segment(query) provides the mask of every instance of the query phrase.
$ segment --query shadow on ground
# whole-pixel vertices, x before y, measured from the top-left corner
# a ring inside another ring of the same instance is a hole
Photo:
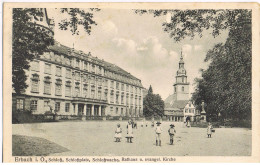
[[[61,146],[48,140],[41,138],[37,137],[25,136],[17,135],[13,135],[12,138],[12,155],[15,156],[46,156],[50,154],[57,153],[65,152],[69,151],[68,149]]]

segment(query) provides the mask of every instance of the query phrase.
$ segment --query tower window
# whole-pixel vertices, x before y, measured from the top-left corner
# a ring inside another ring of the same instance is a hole
[[[184,87],[182,87],[182,91],[184,91]]]

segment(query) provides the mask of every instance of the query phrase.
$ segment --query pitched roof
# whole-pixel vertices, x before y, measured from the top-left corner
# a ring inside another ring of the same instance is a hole
[[[189,101],[190,100],[178,100],[176,99],[176,95],[173,94],[169,96],[165,99],[165,109],[169,108],[172,109],[177,109],[184,108],[187,104]]]
[[[82,51],[76,50],[74,50],[74,49],[61,44],[59,42],[55,41],[55,44],[49,47],[50,50],[55,52],[59,54],[69,55],[76,56],[82,58],[82,59],[87,58],[92,59],[90,60],[95,61],[102,65],[104,68],[110,71],[112,71],[116,73],[127,77],[136,80],[141,80],[132,75],[128,72],[114,64],[112,64],[106,61],[99,59],[96,57],[91,56],[91,54],[90,52],[87,54]],[[139,81],[134,85],[142,86],[141,82]],[[72,51],[73,53],[73,54],[71,53]]]

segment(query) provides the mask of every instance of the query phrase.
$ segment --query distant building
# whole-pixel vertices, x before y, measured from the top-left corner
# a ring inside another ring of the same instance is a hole
[[[164,113],[168,120],[173,121],[183,121],[187,119],[189,119],[192,121],[196,120],[196,115],[198,115],[199,111],[196,111],[194,106],[190,100],[189,95],[189,83],[187,80],[187,73],[184,67],[184,61],[181,53],[181,57],[179,63],[179,68],[176,74],[174,86],[174,90],[173,94],[167,97],[165,101],[165,106]]]
[[[13,103],[12,110],[25,110],[32,111],[33,114],[43,114],[49,111],[55,112],[59,115],[71,115],[91,117],[112,116],[126,116],[135,117],[142,116],[143,112],[143,87],[140,80],[118,66],[92,56],[91,54],[78,51],[60,44],[56,41],[55,45],[49,47],[50,52],[46,52],[30,63],[30,68],[26,71],[28,87],[20,96],[13,92]],[[49,20],[45,9],[45,16],[39,21],[47,23],[46,29],[52,30],[53,26],[53,21]],[[39,25],[45,25],[44,23]]]

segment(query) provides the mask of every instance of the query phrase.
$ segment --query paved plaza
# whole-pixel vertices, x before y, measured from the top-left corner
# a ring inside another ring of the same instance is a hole
[[[13,135],[22,135],[43,138],[59,145],[69,150],[68,151],[59,153],[50,154],[50,155],[63,156],[143,156],[247,156],[251,155],[252,133],[251,129],[239,128],[217,128],[211,139],[206,136],[206,128],[187,128],[183,126],[183,123],[175,123],[177,133],[174,140],[174,145],[169,145],[169,140],[168,129],[171,122],[162,122],[162,127],[163,131],[162,136],[162,146],[160,147],[155,145],[155,133],[154,128],[151,127],[151,123],[149,121],[147,127],[140,127],[141,122],[138,122],[138,128],[134,130],[134,138],[133,143],[127,143],[125,138],[127,121],[68,121],[66,122],[44,123],[22,124],[13,124],[12,127]],[[123,131],[122,135],[123,135],[122,141],[119,143],[114,142],[114,134],[117,123],[120,123]]]

